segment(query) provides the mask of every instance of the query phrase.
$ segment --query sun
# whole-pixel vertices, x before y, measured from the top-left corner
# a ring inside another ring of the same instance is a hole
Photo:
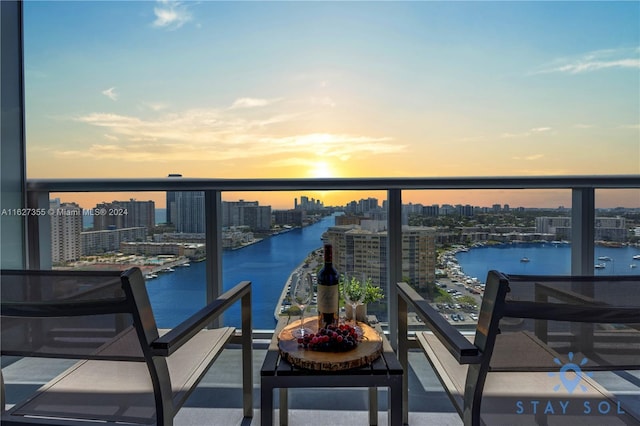
[[[312,177],[323,178],[329,178],[334,177],[334,173],[330,165],[327,162],[321,161],[316,163],[310,170],[310,174]]]

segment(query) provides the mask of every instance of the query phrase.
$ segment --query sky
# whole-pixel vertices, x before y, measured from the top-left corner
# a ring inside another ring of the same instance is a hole
[[[640,174],[640,2],[472,1],[357,2],[265,1],[26,1],[24,7],[25,86],[28,178],[159,178],[175,172],[193,178],[522,176]],[[410,192],[406,202],[556,207],[571,204],[570,192],[530,192]],[[600,191],[600,205],[640,207],[640,191]],[[129,197],[106,194],[68,194],[61,198],[87,204]],[[293,208],[293,194],[247,195],[281,208]],[[335,205],[370,194],[305,193]],[[164,194],[143,194],[138,199],[154,198],[159,208],[164,205]]]

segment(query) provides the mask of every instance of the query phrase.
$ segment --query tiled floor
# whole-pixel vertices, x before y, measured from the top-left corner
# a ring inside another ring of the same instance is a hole
[[[256,349],[254,353],[254,418],[250,421],[243,420],[241,406],[241,379],[239,350],[225,350],[216,361],[180,411],[175,420],[176,426],[205,426],[260,425],[259,404],[260,399],[259,390],[260,370],[266,350]],[[289,424],[293,426],[332,425],[353,425],[368,424],[367,389],[342,389],[293,389],[289,391]],[[421,425],[458,426],[462,423],[423,356],[419,353],[411,354],[411,362],[417,366],[410,374],[410,424]],[[27,396],[73,362],[64,360],[49,360],[45,363],[38,359],[24,359],[11,364],[9,359],[3,357],[3,372],[7,390],[7,403],[12,404]],[[386,400],[386,389],[379,391],[379,425],[387,425]],[[277,405],[277,391],[274,399]],[[29,376],[29,380],[21,379]]]
[[[254,417],[250,420],[243,420],[241,406],[241,358],[238,350],[228,349],[223,352],[193,393],[175,419],[176,426],[234,426],[260,426],[259,403],[259,374],[265,352],[262,348],[254,351]],[[352,426],[368,424],[367,389],[342,389],[293,389],[289,391],[289,424],[293,426],[336,426],[345,425]],[[411,352],[409,357],[411,368],[409,374],[410,389],[409,393],[410,425],[458,426],[462,423],[423,354],[419,352]],[[3,374],[7,389],[7,403],[11,404],[25,397],[69,365],[67,360],[48,360],[26,359],[11,363],[11,359],[3,357]],[[640,414],[640,372],[631,372],[622,377],[606,373],[595,373],[594,378],[611,390],[620,398],[636,404]],[[379,425],[387,425],[386,400],[386,390],[379,390]],[[29,380],[21,379],[29,376]],[[277,405],[277,391],[275,398]]]

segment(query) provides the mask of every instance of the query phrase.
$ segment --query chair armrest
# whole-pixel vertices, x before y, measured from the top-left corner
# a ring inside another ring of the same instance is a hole
[[[171,330],[151,343],[151,348],[153,356],[168,356],[172,354],[196,334],[205,326],[221,314],[228,308],[241,298],[250,297],[251,289],[251,281],[243,281],[224,293],[216,299]]]
[[[482,359],[482,354],[480,350],[465,337],[411,287],[406,283],[397,283],[398,291],[398,295],[403,298],[406,302],[425,323],[442,343],[456,360],[461,364],[473,364],[480,363]]]

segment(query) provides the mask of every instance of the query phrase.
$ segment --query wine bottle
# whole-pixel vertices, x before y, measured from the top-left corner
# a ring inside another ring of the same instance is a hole
[[[329,244],[324,244],[324,265],[317,275],[317,299],[318,321],[318,328],[324,328],[331,324],[337,324],[339,316],[339,277],[337,271],[333,266],[332,257],[332,246]]]

